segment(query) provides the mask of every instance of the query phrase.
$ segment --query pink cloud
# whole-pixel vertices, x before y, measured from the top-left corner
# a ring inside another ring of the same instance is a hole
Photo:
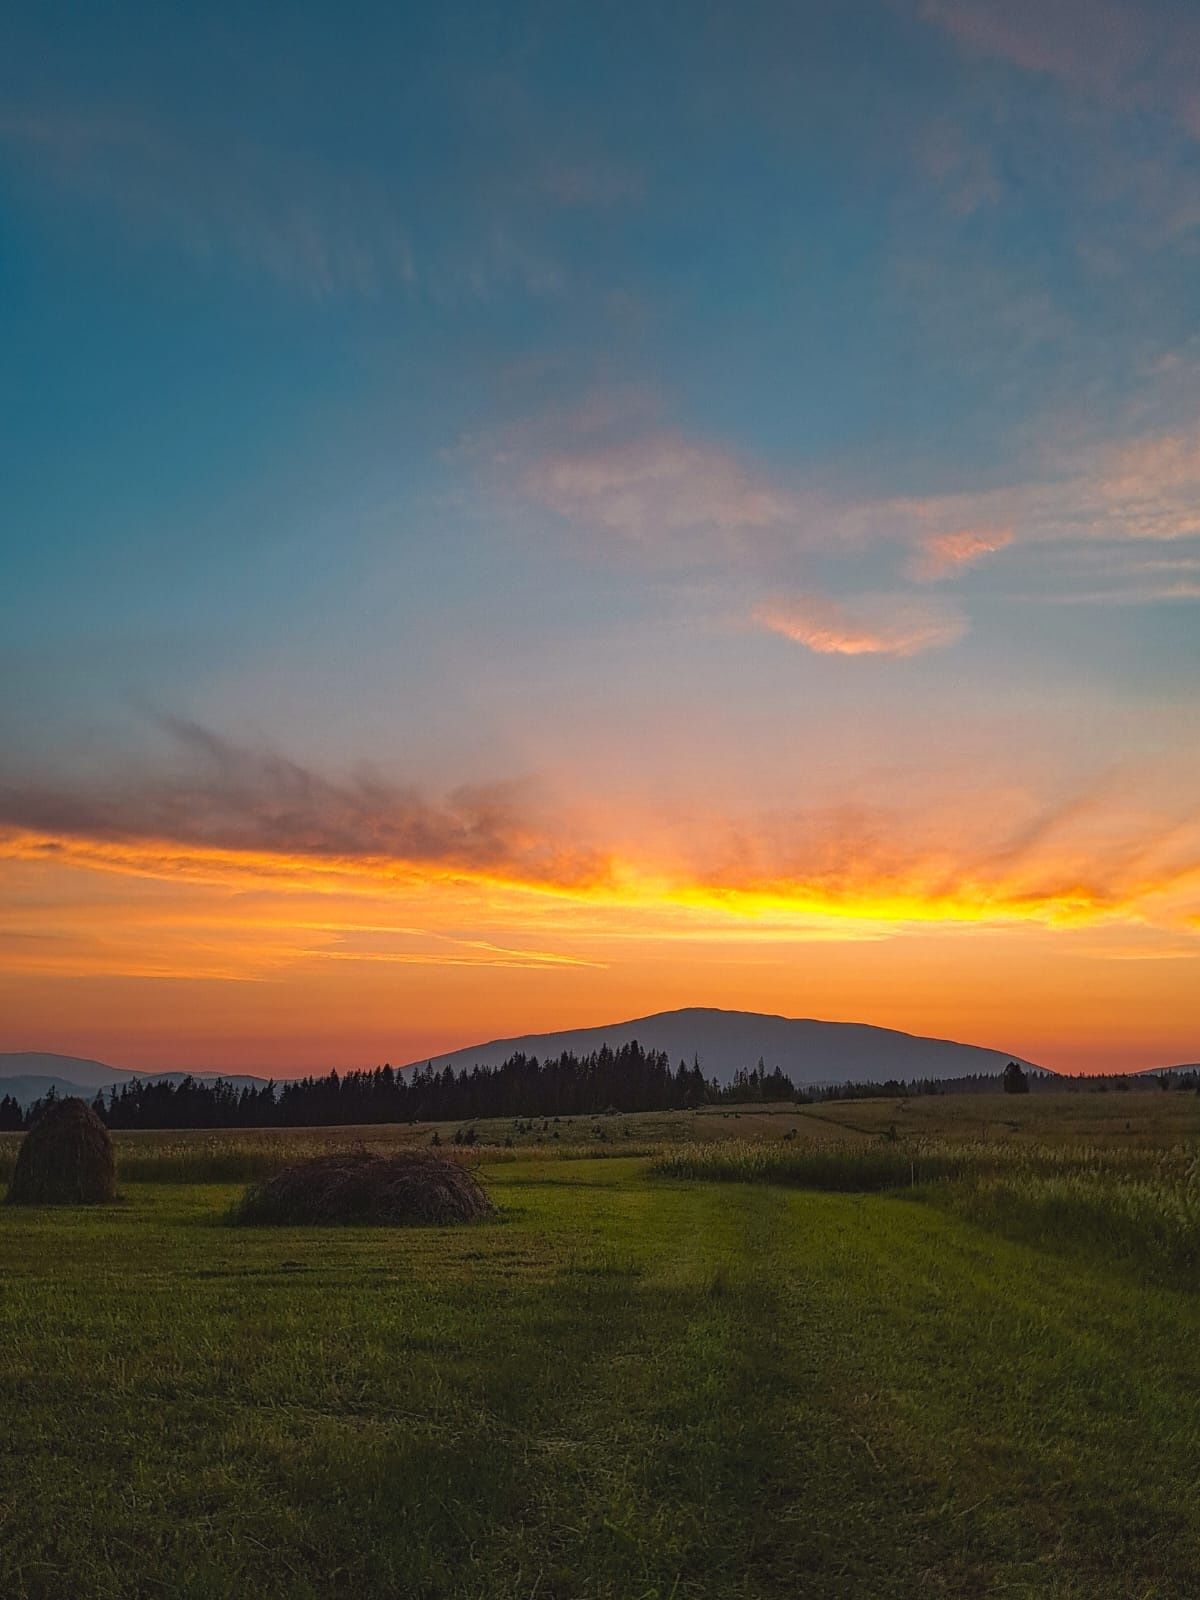
[[[1144,110],[1170,115],[1189,135],[1200,138],[1200,99],[1196,94],[1193,64],[1200,38],[1196,19],[1181,12],[1153,11],[1125,0],[920,0],[916,11],[921,20],[946,31],[965,51],[976,56],[1003,61],[1020,70],[1052,78],[1074,90],[1104,100],[1121,111]]]
[[[551,451],[528,466],[521,484],[527,496],[562,516],[592,523],[636,541],[696,529],[731,531],[777,527],[796,516],[794,499],[724,450],[693,443],[673,433],[657,433],[641,439],[574,450]]]
[[[1013,539],[1012,531],[961,529],[931,536],[922,541],[920,551],[914,555],[911,565],[912,575],[920,581],[936,581],[955,576],[984,557],[1010,545]]]
[[[938,121],[923,130],[917,141],[915,157],[928,178],[942,192],[951,211],[960,216],[969,216],[983,206],[996,203],[1001,197],[1001,184],[991,157],[988,152],[969,139],[963,129],[945,121]]]
[[[923,549],[943,538],[957,538],[962,529],[986,534],[995,529],[1013,529],[1024,545],[1097,545],[1132,542],[1167,543],[1200,538],[1200,427],[1173,433],[1149,435],[1046,456],[1047,477],[997,488],[881,503],[875,514],[880,523],[886,518],[899,535],[914,536]]]
[[[955,610],[906,596],[863,596],[848,608],[825,596],[809,593],[786,597],[774,597],[762,603],[754,612],[754,620],[761,626],[819,654],[911,656],[956,642],[966,631],[965,619]]]

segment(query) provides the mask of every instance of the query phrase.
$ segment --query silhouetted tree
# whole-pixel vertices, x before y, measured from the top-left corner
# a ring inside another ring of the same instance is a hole
[[[1003,1071],[1002,1079],[1004,1092],[1010,1094],[1023,1094],[1029,1092],[1029,1084],[1027,1076],[1018,1062],[1010,1061]]]

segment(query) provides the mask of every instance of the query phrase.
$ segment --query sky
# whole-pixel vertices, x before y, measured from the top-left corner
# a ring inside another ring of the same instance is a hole
[[[1200,1058],[1200,12],[1184,0],[832,0],[816,3],[90,6],[11,3],[0,26],[0,1049],[66,1051],[140,1068],[291,1072],[405,1062],[480,1040],[701,1004],[873,1023],[1003,1048],[1066,1072],[1121,1070]]]

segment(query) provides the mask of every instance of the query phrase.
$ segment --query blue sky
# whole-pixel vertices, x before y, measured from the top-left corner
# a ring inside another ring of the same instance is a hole
[[[579,806],[607,785],[611,812],[584,829],[601,850],[629,852],[675,807],[703,812],[687,870],[720,879],[710,824],[756,838],[755,881],[793,884],[815,869],[804,830],[763,819],[893,802],[897,835],[917,838],[934,789],[974,819],[959,862],[962,882],[1002,859],[1030,818],[1090,805],[1113,863],[1185,827],[1196,797],[1200,571],[1200,278],[1200,16],[1167,0],[884,0],[817,5],[308,7],[6,6],[0,28],[0,491],[3,779],[10,826],[26,826],[48,794],[114,815],[131,772],[173,787],[172,825],[184,841],[213,837],[184,724],[338,781],[366,770],[397,790],[442,796],[464,785],[533,784],[580,831]],[[1170,913],[1150,912],[1115,865],[1100,894],[1186,964],[1194,927],[1187,852],[1170,858]],[[1060,859],[1086,857],[1087,830],[1062,843]]]

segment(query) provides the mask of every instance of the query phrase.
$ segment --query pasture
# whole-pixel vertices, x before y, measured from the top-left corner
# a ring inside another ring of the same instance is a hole
[[[524,1600],[732,1597],[1103,1596],[1126,1600],[1195,1595],[1200,1567],[1200,1401],[1194,1157],[1200,1110],[1194,1095],[1143,1092],[859,1102],[484,1126],[469,1153],[498,1208],[493,1218],[455,1228],[229,1228],[225,1220],[244,1183],[299,1155],[361,1143],[429,1143],[428,1127],[118,1136],[121,1204],[109,1208],[0,1211],[0,1590],[10,1597],[402,1596]]]

